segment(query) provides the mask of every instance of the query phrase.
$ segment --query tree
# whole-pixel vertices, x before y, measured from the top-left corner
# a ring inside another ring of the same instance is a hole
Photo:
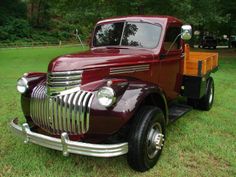
[[[224,22],[219,28],[221,32],[221,34],[227,34],[228,38],[229,38],[228,43],[228,48],[232,47],[231,46],[231,35],[236,35],[236,1],[231,0],[227,1],[221,0],[221,3],[220,1],[222,11],[225,16],[226,18],[227,16],[227,21]]]

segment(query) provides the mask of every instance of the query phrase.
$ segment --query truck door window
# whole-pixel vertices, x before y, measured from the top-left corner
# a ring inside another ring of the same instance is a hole
[[[180,49],[181,45],[180,44],[180,35],[178,38],[175,42],[176,43],[172,44],[178,35],[182,32],[181,31],[180,27],[169,27],[166,33],[166,34],[164,42],[164,49],[167,50],[174,51]],[[171,44],[172,46],[172,47],[170,50]]]

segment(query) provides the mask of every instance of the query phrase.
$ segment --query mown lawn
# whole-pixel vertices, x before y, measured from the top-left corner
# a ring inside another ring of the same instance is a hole
[[[113,176],[203,176],[236,176],[236,52],[228,55],[224,50],[220,56],[220,70],[214,74],[216,92],[214,106],[210,112],[203,112],[195,110],[186,115],[167,128],[167,138],[164,150],[158,164],[151,170],[145,173],[137,173],[130,169],[126,161],[126,156],[114,158],[96,158],[73,155],[72,154],[68,157],[63,157],[61,152],[56,151],[30,144],[26,145],[9,131],[9,122],[14,118],[19,116],[23,122],[23,117],[20,106],[20,96],[15,90],[16,81],[24,72],[33,71],[46,71],[48,62],[54,57],[62,54],[74,52],[81,50],[77,47],[63,48],[58,48],[16,49],[1,49],[0,52],[0,156],[0,176],[59,176],[63,177],[76,176],[104,176],[108,177]]]

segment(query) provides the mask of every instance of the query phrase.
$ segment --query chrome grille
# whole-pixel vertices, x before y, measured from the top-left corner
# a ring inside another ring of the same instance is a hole
[[[33,91],[31,96],[30,109],[31,116],[34,123],[40,127],[46,130],[52,132],[56,134],[61,134],[62,132],[66,132],[69,134],[82,134],[87,132],[89,128],[89,122],[90,108],[94,94],[91,92],[83,91],[81,90],[63,95],[56,96],[52,97],[47,96],[46,92],[46,88],[45,84],[41,84],[36,86]]]
[[[81,84],[82,75],[83,71],[81,69],[80,71],[76,71],[60,72],[54,72],[48,73],[47,78],[47,91],[48,95],[55,95],[62,91],[72,88]]]

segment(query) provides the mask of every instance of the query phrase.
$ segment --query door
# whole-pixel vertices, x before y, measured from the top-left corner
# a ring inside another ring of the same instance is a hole
[[[179,26],[171,26],[167,29],[161,52],[160,63],[161,67],[160,71],[159,82],[160,87],[163,88],[164,91],[168,100],[174,99],[179,95],[181,84],[181,66],[183,62],[183,52],[181,38],[179,34],[181,33],[181,27]]]

